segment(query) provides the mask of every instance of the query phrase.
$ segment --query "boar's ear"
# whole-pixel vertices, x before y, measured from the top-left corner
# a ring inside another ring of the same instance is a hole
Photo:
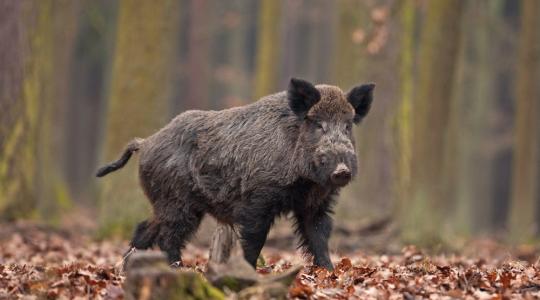
[[[291,109],[296,115],[300,117],[304,117],[307,113],[311,107],[319,101],[321,97],[320,92],[316,89],[314,85],[304,80],[293,78],[291,78],[288,89],[287,94],[288,101]]]
[[[369,84],[365,84],[355,87],[348,92],[346,97],[349,102],[355,110],[354,122],[357,123],[359,122],[366,116],[370,109],[373,98],[373,91],[376,84],[370,83]]]

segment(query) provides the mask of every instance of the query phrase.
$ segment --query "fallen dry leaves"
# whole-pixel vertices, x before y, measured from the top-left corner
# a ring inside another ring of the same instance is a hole
[[[89,298],[98,299],[122,299],[123,293],[121,285],[124,279],[115,266],[120,259],[122,242],[105,242],[93,243],[86,239],[65,233],[46,230],[29,225],[14,229],[10,235],[4,237],[0,246],[0,299],[13,299],[25,297],[25,299],[67,299],[78,298],[85,299]]]
[[[527,248],[524,255],[516,255],[529,261],[523,261],[513,258],[508,251],[487,251],[486,248],[503,249],[495,244],[477,244],[479,257],[474,255],[427,255],[414,247],[405,247],[402,252],[392,255],[377,255],[360,252],[332,258],[336,264],[333,272],[307,265],[289,288],[289,297],[297,299],[426,299],[531,299],[540,298],[540,266],[534,262],[537,258],[535,249]],[[125,278],[118,269],[121,255],[127,248],[126,241],[108,241],[96,242],[87,237],[52,230],[36,226],[16,227],[6,231],[4,224],[0,237],[0,299],[123,299],[122,284]],[[278,273],[302,262],[297,253],[270,249],[265,251],[266,265],[257,269],[260,274]],[[189,246],[184,253],[187,267],[203,272],[206,265],[207,249]]]
[[[405,247],[400,255],[394,255],[368,256],[360,254],[342,258],[336,266],[334,272],[330,272],[320,268],[308,267],[299,276],[290,290],[290,297],[294,298],[333,299],[415,299],[419,298],[432,299],[536,299],[540,297],[540,267],[534,264],[507,259],[500,261],[488,261],[484,259],[473,259],[461,256],[452,255],[448,256],[427,256],[414,247]]]

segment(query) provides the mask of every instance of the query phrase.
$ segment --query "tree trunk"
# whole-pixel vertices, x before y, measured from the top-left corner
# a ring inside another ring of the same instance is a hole
[[[209,19],[208,4],[206,0],[190,0],[190,6],[188,40],[187,67],[188,72],[187,79],[188,83],[187,86],[188,92],[185,101],[185,109],[208,109],[210,84],[210,63],[211,59],[210,54],[210,36],[208,23]]]
[[[66,104],[67,115],[65,119],[66,135],[63,146],[66,154],[66,177],[68,178],[71,194],[77,196],[76,200],[90,206],[95,206],[95,196],[93,182],[94,174],[97,164],[101,138],[99,127],[104,116],[106,75],[110,70],[111,54],[112,50],[110,46],[114,36],[114,23],[117,4],[111,1],[105,0],[93,1],[93,0],[81,2],[81,11],[92,12],[92,14],[80,13],[79,23],[75,45],[76,50],[70,63],[70,81],[69,100]],[[95,19],[104,21],[96,24]]]
[[[40,116],[40,131],[38,136],[39,152],[38,157],[39,161],[38,174],[39,201],[38,210],[40,215],[49,222],[59,223],[61,214],[72,206],[66,175],[66,155],[64,146],[67,132],[66,125],[66,108],[69,100],[70,68],[71,59],[74,48],[74,42],[77,25],[79,3],[75,1],[64,0],[60,1],[46,1],[39,2],[43,5],[49,3],[38,26],[44,39],[44,48],[38,55],[43,56],[39,58],[50,62],[49,69],[42,79],[44,87],[40,100],[43,104]]]
[[[0,38],[3,42],[0,46],[0,107],[2,114],[0,121],[0,214],[3,219],[12,219],[31,215],[35,210],[37,202],[36,184],[37,166],[37,147],[36,142],[38,131],[38,120],[40,85],[39,84],[42,72],[42,64],[30,55],[39,47],[38,32],[29,20],[33,19],[34,8],[29,2],[17,1],[1,1],[0,6]]]
[[[279,26],[281,17],[281,1],[269,0],[262,0],[260,6],[257,41],[256,68],[254,98],[256,99],[277,91],[276,83],[278,78],[279,54],[280,49],[279,42],[280,41],[279,34],[280,30]]]
[[[194,300],[213,299],[225,299],[224,294],[204,279],[202,275],[194,271],[176,270],[169,267],[166,258],[163,252],[141,251],[134,253],[130,258],[126,270],[126,279],[124,284],[125,298],[130,300],[145,299],[190,299]]]
[[[450,200],[446,198],[448,180],[445,168],[445,148],[449,121],[456,60],[460,38],[460,31],[462,8],[462,1],[441,0],[427,3],[427,13],[420,42],[418,96],[414,114],[413,131],[414,142],[412,149],[412,172],[414,180],[411,187],[411,197],[408,204],[408,209],[402,211],[405,215],[402,233],[405,240],[431,243],[440,240],[443,224],[444,210]]]
[[[334,79],[337,85],[344,88],[351,87],[359,83],[360,77],[362,74],[362,67],[364,67],[363,48],[362,41],[363,43],[362,33],[365,34],[366,20],[369,20],[365,14],[366,8],[361,2],[354,0],[344,0],[336,3],[338,13],[337,22],[337,31],[334,67]]]
[[[178,27],[179,2],[174,0],[156,2],[125,0],[120,3],[111,85],[110,89],[107,125],[105,135],[104,156],[107,161],[116,160],[127,143],[135,137],[146,137],[162,127],[168,114],[168,103],[171,87],[172,60],[176,42]],[[100,207],[102,234],[125,234],[130,233],[135,222],[145,219],[149,214],[149,206],[139,186],[137,176],[137,163],[134,159],[124,169],[104,179]]]
[[[11,40],[7,54],[2,56],[8,60],[2,62],[2,70],[8,71],[6,81],[1,81],[10,85],[6,90],[5,98],[0,101],[5,106],[2,110],[8,117],[1,126],[0,140],[4,143],[0,156],[0,203],[2,214],[8,219],[17,217],[38,216],[49,222],[57,221],[60,212],[70,204],[64,173],[64,158],[61,147],[64,134],[64,109],[67,100],[68,64],[73,44],[77,2],[72,1],[58,3],[50,0],[45,0],[40,2],[22,1],[17,4],[8,5],[1,11],[6,14],[3,18],[7,29],[5,40]],[[63,20],[60,25],[57,20]]]
[[[454,117],[453,121],[457,135],[454,140],[458,142],[456,151],[448,154],[455,157],[457,169],[455,184],[456,196],[454,227],[457,234],[464,235],[486,233],[492,230],[491,225],[491,219],[494,212],[492,174],[494,174],[494,151],[489,149],[490,142],[496,138],[491,132],[497,132],[489,118],[495,113],[497,96],[494,90],[495,74],[500,71],[496,62],[498,58],[491,50],[494,44],[499,42],[494,34],[495,22],[500,13],[500,1],[483,0],[467,3],[464,24],[466,28],[473,28],[464,35],[460,57],[458,82],[454,99]]]
[[[323,83],[331,81],[331,66],[332,60],[328,58],[332,57],[332,46],[335,20],[335,11],[336,5],[332,1],[320,0],[313,9],[312,16],[308,19],[309,23],[308,26],[312,27],[309,37],[310,39],[310,50],[314,52],[309,61],[307,72],[315,83]],[[311,1],[308,1],[307,5],[311,5]]]
[[[301,13],[305,5],[305,0],[299,0],[295,1],[287,1],[287,9],[284,10],[281,19],[281,38],[280,42],[282,45],[282,54],[280,58],[280,68],[279,79],[277,82],[279,86],[286,87],[289,82],[291,76],[299,76],[297,72],[298,68],[297,66],[300,60],[298,57],[299,52],[298,49],[300,38],[300,25]]]
[[[400,20],[402,27],[401,41],[400,74],[400,78],[401,84],[400,88],[401,94],[401,100],[396,118],[397,132],[397,146],[396,157],[397,165],[396,196],[397,202],[395,208],[397,212],[402,211],[407,209],[407,201],[410,196],[410,187],[412,179],[411,171],[412,165],[412,154],[413,138],[412,134],[413,110],[414,88],[415,78],[414,73],[416,47],[415,28],[417,9],[415,0],[404,0],[402,3]]]
[[[334,43],[335,43],[333,66],[333,80],[337,86],[342,87],[346,93],[348,88],[358,85],[364,76],[365,60],[365,55],[363,39],[358,37],[358,32],[364,32],[369,20],[366,7],[361,1],[353,0],[335,1],[337,14],[336,21],[337,32]],[[354,216],[351,212],[358,212],[361,206],[365,208],[366,203],[358,201],[360,195],[365,184],[359,180],[354,180],[351,184],[344,189],[340,195],[340,200],[335,213],[341,218],[356,218],[360,216]],[[361,129],[355,126],[354,133],[357,143],[357,155],[367,162],[367,153],[363,153],[359,146],[363,142],[370,139],[368,136],[360,136]],[[371,171],[366,171],[366,167],[364,164],[362,173]],[[368,200],[369,196],[361,198]],[[363,211],[369,211],[369,209],[363,209]]]
[[[226,80],[222,80],[225,95],[217,95],[216,99],[222,98],[220,105],[227,107],[231,107],[246,104],[251,100],[249,95],[251,86],[249,78],[251,77],[251,70],[249,69],[248,36],[250,24],[250,15],[253,11],[257,3],[247,0],[235,0],[226,2],[230,5],[230,13],[238,19],[236,22],[230,21],[229,27],[223,29],[228,33],[226,41],[227,66],[232,71],[230,75],[226,77]]]
[[[510,228],[511,240],[522,242],[530,241],[538,231],[537,229],[538,223],[535,216],[538,197],[539,158],[540,134],[540,95],[536,86],[540,80],[539,72],[540,62],[540,2],[533,0],[522,0],[521,23],[517,70],[516,95],[515,142],[514,146],[512,180]]]

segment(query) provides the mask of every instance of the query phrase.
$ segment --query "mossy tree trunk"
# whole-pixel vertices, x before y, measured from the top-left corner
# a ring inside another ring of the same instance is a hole
[[[1,82],[9,85],[2,88],[3,93],[0,100],[3,114],[8,117],[2,119],[0,127],[0,197],[0,210],[5,218],[10,219],[22,217],[41,217],[47,221],[55,221],[68,199],[63,171],[63,158],[58,147],[63,136],[63,114],[61,109],[66,99],[67,66],[72,48],[73,35],[54,21],[60,19],[74,21],[76,3],[71,1],[57,2],[45,0],[36,2],[32,1],[3,2],[2,15],[3,28],[9,28],[5,32],[6,47],[1,47],[6,54],[2,56],[2,75],[7,77]],[[66,26],[71,29],[75,26]]]
[[[41,106],[40,127],[37,142],[39,146],[38,187],[39,191],[38,211],[40,215],[49,222],[55,223],[59,222],[60,215],[71,207],[72,203],[68,187],[66,175],[65,142],[66,132],[66,109],[69,98],[70,65],[74,47],[74,42],[77,25],[79,1],[62,0],[52,1],[47,0],[39,2],[42,8],[37,27],[42,37],[42,49],[35,53],[36,59],[42,63],[47,62],[42,79],[43,88],[40,97]]]
[[[536,215],[538,202],[540,154],[540,96],[537,86],[540,81],[540,2],[533,0],[522,0],[521,5],[521,27],[520,32],[516,87],[515,91],[516,103],[515,138],[514,147],[512,177],[511,207],[510,224],[510,237],[513,241],[522,242],[530,241],[538,232],[537,228],[538,224]]]
[[[415,0],[404,0],[402,3],[400,21],[402,27],[401,42],[400,73],[400,84],[401,99],[396,116],[396,142],[397,146],[396,157],[397,170],[396,191],[396,204],[395,209],[397,218],[401,217],[399,211],[407,209],[407,201],[410,196],[410,187],[412,179],[411,171],[412,165],[412,155],[413,137],[412,133],[413,111],[413,107],[415,79],[415,57],[417,40],[415,30],[417,8]]]
[[[254,98],[257,99],[277,91],[278,67],[279,65],[280,47],[279,43],[280,39],[279,35],[280,31],[281,9],[281,1],[269,0],[262,0],[260,4],[259,13],[258,29],[257,40],[255,80]]]
[[[404,239],[409,241],[430,243],[439,241],[444,224],[444,210],[450,200],[446,198],[448,179],[445,167],[446,139],[448,131],[455,67],[460,37],[460,28],[463,2],[459,1],[449,0],[427,2],[427,11],[420,42],[419,63],[419,80],[417,86],[417,101],[414,107],[413,135],[414,141],[412,149],[412,174],[414,181],[411,186],[411,195],[406,208],[401,211],[404,215],[403,220],[402,234]]]
[[[117,27],[117,33],[107,115],[107,125],[105,130],[104,161],[116,160],[127,143],[136,136],[145,137],[156,131],[165,124],[168,113],[167,106],[171,89],[172,59],[175,47],[178,28],[179,1],[171,0],[154,2],[146,1],[125,0],[120,3]],[[103,187],[100,202],[100,219],[102,234],[111,234],[126,235],[130,233],[135,222],[141,221],[149,217],[149,205],[138,183],[138,167],[137,160],[132,158],[131,162],[123,169],[116,172],[103,179]]]
[[[0,109],[2,113],[0,120],[0,210],[2,219],[12,219],[29,216],[34,213],[37,202],[36,184],[37,166],[37,149],[36,140],[38,131],[39,91],[38,83],[41,69],[35,59],[31,59],[32,50],[39,47],[37,36],[34,25],[27,21],[33,7],[22,1],[1,1],[0,6],[0,28],[3,28],[0,38],[3,42],[0,46]]]

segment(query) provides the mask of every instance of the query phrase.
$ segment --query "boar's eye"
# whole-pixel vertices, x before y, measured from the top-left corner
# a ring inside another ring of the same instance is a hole
[[[352,124],[350,123],[346,123],[346,130],[350,132],[352,129]]]
[[[307,118],[306,119],[312,127],[316,129],[315,130],[322,132],[325,132],[326,130],[326,128],[322,122],[313,119]]]
[[[314,123],[316,127],[316,129],[324,133],[327,131],[327,127],[325,123],[315,121]]]

